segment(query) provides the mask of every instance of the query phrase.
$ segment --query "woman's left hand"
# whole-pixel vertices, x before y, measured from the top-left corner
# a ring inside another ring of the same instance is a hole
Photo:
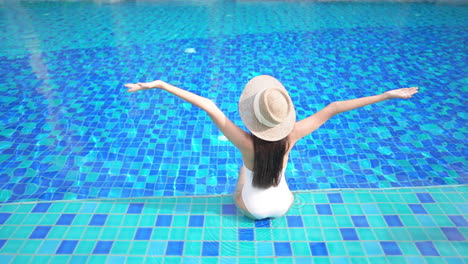
[[[157,80],[155,81],[143,83],[142,82],[136,83],[130,83],[123,85],[128,88],[127,92],[134,92],[142,90],[146,90],[156,88],[163,88],[163,87],[165,83],[164,82],[160,80]]]

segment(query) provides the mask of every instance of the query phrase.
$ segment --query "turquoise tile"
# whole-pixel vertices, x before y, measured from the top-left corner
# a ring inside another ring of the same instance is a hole
[[[124,216],[122,215],[118,215],[110,214],[112,215],[108,215],[106,222],[107,225],[112,226],[120,226],[124,219]],[[87,216],[83,218],[82,221],[84,224],[86,221],[86,226],[89,222],[91,218],[91,215],[85,215]],[[154,221],[152,225],[153,227],[154,223]]]
[[[292,247],[292,252],[295,257],[300,256],[310,256],[311,254],[310,248],[308,243],[304,242],[293,242],[291,243]]]
[[[78,255],[87,255],[92,254],[96,244],[96,241],[94,241],[80,240],[75,249],[74,253]]]
[[[458,256],[458,252],[453,248],[450,242],[444,241],[433,241],[433,243],[438,252],[439,252],[440,256],[444,257],[445,256]]]
[[[53,226],[49,232],[47,236],[48,239],[60,239],[64,237],[67,233],[69,229],[69,227],[67,226]]]
[[[434,204],[427,203],[423,204],[423,206],[427,211],[430,214],[444,214],[444,213],[439,206],[440,205]]]
[[[324,241],[324,236],[321,230],[321,228],[306,228],[307,239],[310,241]]]
[[[347,215],[348,213],[348,212],[345,205],[341,204],[331,204],[332,211],[334,215]]]
[[[382,203],[377,206],[379,206],[379,210],[383,213],[381,214],[387,214],[385,215],[392,214],[396,214],[396,212],[394,208],[393,209],[393,204],[389,203]]]
[[[387,259],[389,258],[380,256],[378,257],[370,257],[368,258],[369,262],[369,263],[384,264],[391,263],[387,261],[389,260]]]
[[[1,250],[1,251],[4,255],[6,253],[11,254],[15,254],[19,253],[20,250],[25,242],[25,240],[8,240],[3,246]]]
[[[16,232],[9,238],[24,239],[29,238],[29,237],[35,228],[36,227],[30,226],[19,226],[16,230]]]
[[[147,249],[150,244],[150,242],[148,241],[133,241],[131,245],[128,254],[131,255],[138,255],[142,256],[146,255]]]
[[[84,232],[82,238],[83,239],[94,239],[92,240],[99,238],[100,234],[102,230],[102,227],[88,226]]]
[[[49,263],[49,262],[51,258],[50,256],[36,256],[38,255],[34,256],[33,255],[32,259],[30,263]],[[0,260],[1,262],[1,257]]]
[[[173,217],[172,226],[177,227],[186,227],[188,224],[189,217],[186,215],[176,215]]]
[[[405,227],[417,227],[421,225],[414,215],[400,215],[400,219]]]
[[[331,227],[337,227],[337,224],[333,216],[328,216],[329,215],[325,216],[318,216],[320,222],[320,226],[324,228]]]
[[[60,212],[67,213],[74,213],[79,212],[81,207],[82,207],[82,203],[81,202],[78,202],[74,203],[70,203]]]
[[[13,263],[29,263],[33,257],[32,256],[22,255],[18,255],[14,258]],[[51,258],[53,259],[57,258],[55,257]],[[63,261],[62,263],[64,263]]]
[[[97,206],[97,207],[94,212],[94,213],[103,214],[107,214],[111,212],[112,210],[113,204],[111,203],[99,203]],[[91,210],[89,213],[93,213]]]
[[[68,231],[65,238],[72,240],[80,239],[83,235],[86,229],[86,227],[82,226],[71,226],[68,230]]]
[[[398,246],[399,246],[403,254],[404,255],[413,256],[417,256],[421,255],[421,254],[414,243],[412,242],[398,242]]]
[[[201,254],[202,243],[198,241],[185,241],[185,246],[184,255],[187,256],[200,256]],[[228,256],[230,255],[225,255]]]
[[[253,242],[240,241],[239,243],[238,241],[238,252],[242,252],[242,255],[245,256],[252,256],[252,257],[256,255],[256,250],[255,243]]]
[[[25,254],[34,255],[42,243],[44,241],[36,240],[26,240],[26,241],[20,251],[20,254]]]
[[[405,228],[390,228],[389,230],[392,235],[392,237],[399,241],[411,241],[412,239],[412,238]]]
[[[102,256],[92,255],[87,259],[89,259],[89,263],[106,263],[107,261],[108,256]],[[141,261],[141,257],[139,260]]]
[[[362,241],[370,241],[378,239],[376,237],[376,236],[373,231],[375,229],[371,228],[356,228],[358,236],[361,240]]]
[[[425,257],[425,261],[429,264],[435,264],[440,263],[440,259],[441,261],[440,257]]]
[[[432,217],[435,222],[438,226],[447,227],[451,227],[455,225],[453,223],[447,216],[443,215],[432,215]]]
[[[272,229],[272,236],[274,241],[291,241],[291,238],[289,237],[289,233],[287,228],[274,228],[276,229]]]
[[[394,239],[391,232],[390,232],[389,228],[375,228],[373,231],[373,232],[375,235],[377,240],[383,241],[387,241],[394,240]],[[395,227],[394,229],[396,229]]]
[[[370,227],[387,227],[387,225],[384,219],[381,215],[367,215],[367,219]]]
[[[187,229],[179,228],[172,228],[169,235],[169,240],[178,241],[182,241],[186,239],[186,237]],[[209,240],[213,239],[214,240],[219,240],[219,236],[220,230],[216,229],[211,232],[210,233],[211,229],[205,229],[205,235],[209,236],[209,239],[206,239],[206,236],[205,239],[205,240]]]
[[[116,239],[119,232],[119,227],[107,227],[103,228],[100,234],[99,240],[112,240]]]
[[[47,216],[48,217],[42,217],[41,222],[40,220],[40,225],[55,225],[55,224],[59,218],[61,214],[52,213],[48,213]]]
[[[460,212],[454,205],[446,203],[445,203],[439,207],[446,213],[443,214],[453,215],[457,215],[462,214],[465,212]]]
[[[203,228],[192,227],[191,229],[190,227],[190,232],[187,233],[187,240],[202,240],[203,236]],[[167,239],[168,235],[168,230],[163,232],[167,232],[166,234],[161,234],[161,236],[155,236],[153,233],[153,240],[158,240],[155,238],[160,237],[162,238],[160,239]],[[158,232],[159,234],[160,230],[158,227]],[[237,240],[237,237],[236,239],[233,240]],[[167,238],[164,238],[165,237]]]
[[[310,216],[304,215],[306,216],[302,216],[304,226],[307,227],[314,227],[316,228],[321,227],[320,221],[320,217],[314,216]]]
[[[354,227],[354,225],[349,216],[336,216],[335,218],[337,225],[337,226],[342,227]]]
[[[393,205],[396,214],[413,214],[413,213],[410,208],[409,208],[407,204],[398,203],[394,203]]]
[[[237,242],[222,242],[219,251],[221,257],[228,256],[232,256],[233,252],[240,252],[239,249],[239,243]]]
[[[110,253],[114,255],[127,255],[130,249],[132,242],[130,241],[114,241],[112,248]],[[164,244],[164,248],[158,247],[150,248],[153,250],[161,250],[161,251],[165,250],[165,241]],[[154,252],[149,251],[148,253],[150,256],[155,255],[163,255],[163,253],[159,254],[151,254]],[[95,244],[94,243],[93,246],[93,250],[95,246]]]
[[[314,257],[314,263],[321,264],[330,264],[332,263],[330,258],[326,257]]]
[[[340,256],[347,256],[346,248],[344,243],[340,242],[327,242],[326,244],[329,255],[329,256],[333,257]]]
[[[60,243],[60,241],[56,240],[44,240],[41,246],[37,252],[37,254],[49,254],[47,255],[55,254],[56,251]]]
[[[350,262],[353,264],[367,264],[369,263],[367,259],[366,258],[358,257],[353,257],[355,258],[350,258]]]
[[[446,240],[446,236],[445,235],[439,227],[435,227],[431,228],[425,228],[424,230],[427,235],[429,239],[429,240],[434,241],[442,241]]]
[[[140,215],[131,215],[129,214],[125,216],[122,222],[122,225],[126,227],[134,227],[138,226],[139,220],[140,222]]]
[[[65,203],[61,203],[55,202],[57,203],[52,203],[48,210],[46,211],[49,213],[60,213],[64,212],[64,211],[67,206],[67,204]]]
[[[77,214],[73,222],[74,225],[88,225],[92,217],[92,214]]]
[[[347,207],[350,215],[362,215],[364,213],[360,205],[351,204],[347,204]]]
[[[326,241],[340,241],[342,240],[341,233],[336,229],[327,228],[323,228],[322,232],[323,232]]]
[[[407,230],[411,237],[416,241],[420,241],[429,240],[429,238],[425,232],[424,229],[418,228],[407,228]]]
[[[273,244],[270,242],[258,242],[257,245],[257,256],[262,257],[267,257],[274,256],[273,248]]]
[[[164,228],[158,227],[157,232],[153,232],[151,240],[168,240],[171,229],[169,228]],[[119,239],[124,240],[132,240],[134,236],[134,232],[130,231],[133,229],[129,228],[130,229],[126,232],[121,230],[119,234],[119,238]],[[190,232],[192,235],[196,233],[197,229],[196,228],[192,228],[191,232]],[[189,240],[195,240],[194,238],[190,237]],[[129,236],[128,233],[132,233]],[[120,237],[121,235],[122,237],[121,239]],[[200,231],[201,230],[197,231],[200,232]]]
[[[348,241],[344,243],[349,256],[365,256],[366,254],[363,247],[361,246],[361,242],[350,242]]]
[[[305,229],[301,228],[292,228],[288,230],[289,234],[291,238],[291,241],[307,241],[307,234]]]
[[[401,256],[387,256],[387,259],[388,263],[395,263],[408,264],[405,257]]]
[[[16,213],[27,213],[31,212],[31,211],[35,205],[36,204],[23,204],[17,207],[19,208],[16,209]]]

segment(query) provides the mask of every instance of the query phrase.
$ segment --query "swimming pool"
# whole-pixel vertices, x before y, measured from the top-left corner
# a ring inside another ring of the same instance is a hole
[[[339,188],[369,188],[442,185],[466,183],[466,96],[468,79],[466,67],[467,7],[429,3],[387,3],[222,1],[89,2],[8,1],[0,3],[0,26],[5,33],[0,36],[0,120],[0,202],[101,198],[226,194],[234,190],[240,159],[234,148],[223,138],[204,113],[175,98],[158,92],[127,94],[122,85],[127,82],[162,79],[213,99],[235,123],[241,125],[237,109],[237,100],[246,82],[257,74],[270,74],[282,81],[291,93],[299,118],[303,118],[332,101],[370,95],[400,86],[420,86],[422,92],[409,101],[391,101],[337,116],[322,128],[298,144],[292,154],[287,173],[291,190]]]

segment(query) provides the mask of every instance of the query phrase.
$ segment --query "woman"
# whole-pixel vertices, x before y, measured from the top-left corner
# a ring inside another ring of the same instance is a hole
[[[159,88],[175,95],[207,112],[212,120],[220,130],[240,151],[242,155],[243,165],[240,170],[239,176],[234,196],[237,207],[247,216],[254,219],[259,219],[271,217],[279,217],[285,214],[293,204],[294,198],[288,187],[284,174],[290,151],[297,141],[314,131],[336,114],[389,99],[398,98],[406,99],[418,92],[418,87],[396,89],[378,95],[331,103],[318,112],[300,121],[296,122],[295,110],[291,99],[283,85],[276,79],[270,76],[263,75],[255,77],[248,82],[239,100],[239,109],[242,121],[249,130],[251,134],[244,131],[227,118],[223,112],[209,99],[197,95],[159,80],[146,83],[126,84],[129,93],[154,88]]]

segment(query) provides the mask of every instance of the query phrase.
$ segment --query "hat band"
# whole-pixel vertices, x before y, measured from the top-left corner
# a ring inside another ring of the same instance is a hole
[[[257,93],[255,97],[253,107],[254,105],[254,112],[255,116],[260,123],[266,126],[272,128],[279,124],[277,123],[273,123],[266,119],[262,113],[261,114],[260,105],[260,98],[262,93]]]

